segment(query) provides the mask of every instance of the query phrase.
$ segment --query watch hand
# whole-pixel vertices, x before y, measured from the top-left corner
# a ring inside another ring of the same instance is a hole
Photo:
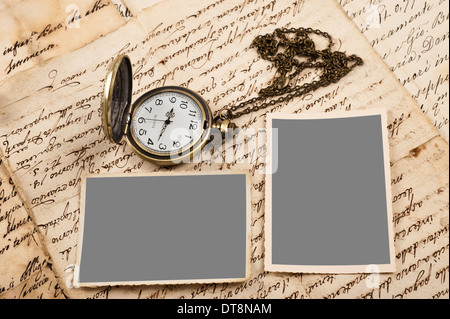
[[[172,111],[174,110],[173,108],[169,111],[171,112],[167,112],[165,115],[169,118],[166,120],[170,120],[169,119],[174,117],[175,115],[176,114]]]
[[[160,134],[158,138],[158,142],[159,141],[166,129],[168,125],[166,122],[165,122],[162,129]]]
[[[166,129],[169,124],[173,122],[169,120],[171,119],[169,118],[173,118],[175,115],[172,107],[171,111],[166,113],[167,118],[168,117],[165,121],[160,134],[158,140],[159,141]]]
[[[146,120],[154,121],[167,122],[167,120],[158,119],[144,118]],[[170,123],[173,121],[169,121]]]

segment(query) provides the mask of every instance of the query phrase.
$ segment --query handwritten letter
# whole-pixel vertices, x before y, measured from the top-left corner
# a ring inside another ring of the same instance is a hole
[[[112,3],[107,0],[95,0],[76,2],[69,0],[55,2],[51,1],[40,1],[28,0],[19,2],[15,1],[3,1],[0,5],[0,50],[0,81],[23,70],[28,69],[50,58],[75,50],[116,29],[126,21],[120,15]]]
[[[45,252],[36,227],[26,209],[25,204],[21,199],[16,186],[9,175],[4,163],[0,159],[0,298],[17,299],[44,298],[63,298],[65,297],[52,270],[52,261]]]
[[[339,0],[341,4],[351,19],[355,22],[377,52],[388,65],[397,77],[399,81],[410,93],[413,98],[417,100],[420,108],[439,130],[441,134],[448,142],[449,138],[449,53],[448,49],[449,41],[449,12],[448,1],[444,0],[434,1],[414,0],[395,1]]]

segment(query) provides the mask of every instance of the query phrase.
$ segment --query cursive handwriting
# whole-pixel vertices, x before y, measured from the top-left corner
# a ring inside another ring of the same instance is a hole
[[[347,13],[360,28],[371,44],[388,65],[405,87],[418,102],[424,112],[432,121],[447,141],[449,140],[448,131],[449,123],[448,98],[445,104],[435,102],[444,94],[448,94],[448,85],[444,87],[438,84],[442,79],[448,78],[448,56],[441,48],[449,45],[449,33],[448,26],[449,16],[448,3],[444,1],[406,0],[396,2],[383,0],[371,1],[356,0],[352,1],[341,1]]]
[[[248,280],[238,283],[174,286],[166,289],[117,287],[69,290],[63,282],[48,289],[50,280],[41,286],[60,297],[63,291],[69,295],[93,298],[107,298],[134,294],[142,298],[249,298],[306,298],[373,296],[417,296],[425,286],[432,286],[434,295],[443,290],[441,283],[444,279],[445,263],[442,242],[448,234],[441,225],[443,198],[447,191],[444,182],[427,176],[437,176],[444,172],[442,144],[437,148],[430,142],[421,151],[421,156],[400,156],[418,147],[417,142],[429,129],[428,123],[415,127],[415,123],[424,123],[424,114],[417,110],[388,70],[375,63],[366,63],[358,74],[306,96],[293,99],[237,119],[235,124],[256,134],[248,134],[246,139],[229,142],[211,154],[198,154],[202,162],[173,168],[169,170],[212,170],[219,161],[221,170],[236,169],[243,160],[252,168],[252,194],[251,249],[248,253],[252,272]],[[121,144],[110,143],[103,134],[101,100],[107,67],[118,54],[128,53],[133,61],[133,99],[164,85],[183,85],[201,94],[216,115],[223,106],[231,106],[253,97],[272,80],[274,70],[250,46],[253,38],[279,27],[313,26],[332,33],[349,52],[354,52],[355,40],[368,61],[376,61],[376,56],[360,35],[349,32],[351,25],[332,1],[325,0],[320,11],[314,2],[260,0],[194,2],[180,11],[163,15],[172,5],[183,5],[181,0],[171,0],[140,13],[139,19],[131,19],[125,26],[83,48],[55,59],[24,75],[16,74],[0,84],[0,93],[7,95],[7,89],[17,87],[34,98],[19,102],[22,92],[17,89],[8,94],[18,98],[13,107],[21,112],[16,114],[0,104],[0,148],[18,180],[37,222],[36,228],[45,240],[55,273],[64,278],[66,265],[75,263],[79,236],[82,232],[80,196],[80,185],[85,174],[167,171],[142,160],[128,147],[124,138]],[[383,274],[378,287],[369,289],[365,285],[368,274],[316,276],[265,272],[263,260],[266,254],[264,240],[265,203],[264,192],[268,182],[259,170],[265,165],[261,159],[267,152],[258,129],[265,128],[266,112],[324,112],[382,106],[388,110],[388,127],[392,160],[392,195],[394,234],[397,238],[395,256],[401,268],[412,267],[397,280],[394,274]],[[433,60],[416,49],[425,39],[420,32],[429,26],[420,21],[421,29],[417,27],[398,52],[411,47],[409,58],[414,57],[413,51],[422,55],[407,63],[394,64],[397,72],[417,63],[428,60],[429,69],[410,81],[423,78],[446,63],[445,53]],[[0,206],[1,223],[5,228],[14,216],[16,226],[24,217],[15,214],[23,208],[18,204],[7,207]],[[318,75],[313,72],[306,72],[292,80],[297,84],[313,81]],[[18,240],[33,231],[24,225],[8,233],[8,238],[17,235]],[[0,259],[10,254],[13,244],[0,240]],[[421,10],[411,3],[402,3],[402,10],[410,17]],[[386,5],[383,10],[388,13],[383,23],[389,23],[395,10]],[[426,267],[424,272],[417,282],[417,290],[405,293],[405,288],[411,286]],[[427,17],[438,5],[433,5],[430,11],[417,16],[413,23]],[[427,277],[429,263],[433,263],[429,283],[420,285]],[[420,95],[431,94],[438,83],[433,80],[428,93],[421,90]],[[431,196],[430,190],[443,186],[444,192]],[[411,265],[430,255],[427,263],[421,261],[415,268]],[[422,166],[425,177],[413,174]],[[437,18],[436,29],[440,29],[443,14]],[[30,79],[37,84],[30,88],[24,86]],[[446,77],[442,76],[438,91],[444,87]],[[433,187],[426,183],[431,179],[440,185]],[[5,290],[10,283],[8,279],[0,284]],[[14,277],[15,284],[26,269],[22,268],[19,276]],[[165,16],[163,20],[155,22],[154,16]],[[413,248],[418,236],[424,240]],[[431,53],[443,44],[434,44]],[[343,28],[333,28],[339,20]],[[223,164],[229,154],[233,160]],[[29,242],[25,238],[20,245],[24,246]],[[5,197],[11,192],[9,187],[4,193]],[[433,165],[423,166],[430,161]]]

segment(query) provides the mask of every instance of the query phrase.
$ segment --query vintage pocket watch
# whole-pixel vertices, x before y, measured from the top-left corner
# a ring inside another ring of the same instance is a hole
[[[125,135],[129,145],[139,156],[156,164],[167,166],[190,161],[211,139],[211,132],[217,144],[216,136],[223,137],[236,126],[230,120],[292,99],[336,82],[347,74],[355,67],[364,63],[357,55],[348,55],[339,51],[332,51],[333,41],[328,33],[308,28],[276,29],[272,34],[257,36],[252,43],[261,57],[273,63],[277,71],[274,79],[269,86],[260,90],[259,95],[220,111],[218,116],[214,117],[208,105],[200,95],[184,87],[166,86],[148,91],[132,103],[132,66],[128,56],[122,55],[114,60],[106,78],[102,103],[103,111],[103,125],[106,136],[112,143],[120,143]],[[308,68],[320,69],[318,80],[300,85],[295,84],[299,73]],[[322,50],[316,49],[311,33],[328,39],[328,47]],[[305,61],[298,59],[307,57]]]
[[[217,118],[213,120],[212,113],[208,105],[200,95],[186,88],[177,86],[167,86],[151,90],[139,97],[135,102],[131,104],[132,92],[132,69],[129,57],[124,54],[114,60],[105,80],[104,92],[102,104],[103,110],[103,128],[108,139],[114,143],[120,143],[125,134],[129,146],[142,158],[160,165],[168,166],[191,160],[196,153],[201,150],[210,139],[212,127],[217,128],[224,134],[234,126],[230,121]]]

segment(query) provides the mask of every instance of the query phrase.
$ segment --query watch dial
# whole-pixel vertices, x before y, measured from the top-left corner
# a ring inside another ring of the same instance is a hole
[[[140,104],[134,113],[131,125],[132,131],[135,137],[146,150],[162,154],[176,153],[187,147],[196,141],[202,135],[204,117],[201,106],[194,99],[187,95],[179,92],[167,91],[153,95]]]

